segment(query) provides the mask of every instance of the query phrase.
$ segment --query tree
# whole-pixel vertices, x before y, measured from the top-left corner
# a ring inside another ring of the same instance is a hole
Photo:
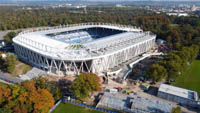
[[[19,85],[10,85],[9,87],[11,90],[12,94],[12,98],[16,98],[18,96],[20,96],[18,95],[22,92],[21,88],[22,89]]]
[[[10,43],[11,41],[11,39],[7,36],[9,35],[5,35],[3,38],[6,43]]]
[[[13,41],[12,40],[16,35],[16,33],[14,32],[11,32],[7,33],[4,37],[4,41],[9,44]]]
[[[196,58],[199,54],[199,49],[200,49],[198,45],[192,45],[190,48],[191,52],[190,50],[192,58],[191,57],[192,62],[195,58],[196,60]]]
[[[14,113],[27,113],[26,109],[22,106],[21,108],[18,106],[14,106],[13,109]]]
[[[5,60],[2,56],[3,53],[0,52],[0,62],[1,66],[0,64],[0,69],[3,70],[5,69],[5,65],[3,64],[5,64]]]
[[[171,112],[172,113],[181,113],[181,108],[179,107],[175,107],[177,108],[173,108]]]
[[[35,79],[34,78],[35,86],[37,89],[46,89],[53,94],[53,96],[55,100],[59,100],[62,96],[62,93],[60,88],[56,82],[49,82],[46,78],[42,77],[40,77]]]
[[[181,56],[178,55],[178,51],[174,51],[176,50],[173,51],[169,53],[168,54],[168,55],[163,58],[165,59],[163,60],[168,61],[168,65],[166,65],[167,69],[174,68],[176,69],[173,69],[178,71],[176,72],[181,72],[185,69],[183,69],[183,64],[185,64],[185,59],[181,59]],[[169,63],[175,63],[176,66],[174,66],[168,67],[168,66],[172,65]]]
[[[162,31],[167,31],[171,30],[171,27],[167,24],[163,24],[161,27]]]
[[[7,100],[8,100],[11,94],[11,90],[5,86],[0,86],[0,105]]]
[[[38,89],[37,94],[36,96],[35,94],[34,112],[35,111],[36,112],[45,113],[49,112],[49,111],[54,105],[54,99],[52,95],[48,90],[44,89]]]
[[[78,99],[83,100],[88,97],[88,95],[94,91],[96,91],[100,90],[100,80],[98,76],[94,74],[90,73],[86,74],[80,74],[75,80],[72,85],[72,90],[74,94]]]
[[[168,76],[168,80],[174,79],[182,72],[183,72],[186,66],[186,62],[182,59],[181,58],[179,55],[177,55],[179,51],[175,51],[175,50],[171,52],[167,55],[165,57],[164,55],[164,60],[158,63],[163,66],[164,66],[167,71],[168,75],[167,78]]]
[[[196,37],[195,39],[194,37],[193,44],[194,44],[198,45],[200,48],[200,37]]]
[[[61,90],[57,85],[54,90],[54,95],[53,96],[55,100],[59,100],[62,96],[62,94]]]
[[[39,88],[42,89],[46,89],[46,85],[48,81],[47,80],[47,79],[43,77],[38,77],[40,78],[37,78],[34,80],[36,88],[39,89]]]
[[[44,89],[36,89],[34,82],[35,81],[26,81],[22,83],[22,85],[26,90],[26,91],[21,93],[18,97],[17,100],[18,100],[20,104],[19,107],[22,108],[22,107],[26,109],[28,113],[29,112],[35,112],[46,113],[52,108],[54,104],[54,100],[53,96],[48,90]]]
[[[26,81],[22,83],[22,85],[26,90],[31,92],[35,92],[36,90],[35,86],[34,81]]]
[[[37,96],[37,92],[31,92],[27,91],[22,93],[21,93],[18,97],[17,99],[19,103],[19,107],[24,107],[27,111],[28,112],[32,112],[34,110],[33,107],[33,103],[35,103]]]
[[[11,55],[9,54],[5,59],[5,63],[3,64],[7,67],[7,71],[10,73],[12,73],[15,69],[17,62],[17,56],[15,55]]]
[[[167,70],[165,69],[166,68],[161,65],[157,64],[153,64],[149,69],[147,72],[148,75],[155,81],[159,81],[164,78],[167,77]]]
[[[2,107],[4,108],[0,108],[0,113],[13,113],[13,110],[9,109],[10,108]]]

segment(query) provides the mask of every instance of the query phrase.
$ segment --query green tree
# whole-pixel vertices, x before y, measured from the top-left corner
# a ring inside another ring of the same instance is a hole
[[[179,107],[175,107],[177,108],[173,108],[171,112],[172,113],[181,113],[181,108]]]
[[[11,73],[15,70],[17,62],[17,56],[15,55],[11,55],[9,54],[5,59],[5,63],[3,64],[7,67],[7,71],[10,73]]]
[[[35,79],[34,78],[35,86],[37,89],[46,89],[53,94],[53,96],[55,100],[59,100],[62,96],[62,93],[60,88],[56,82],[49,82],[46,78],[42,77],[40,77]]]
[[[168,67],[169,70],[171,69],[169,68],[175,68],[172,70],[176,70],[177,72],[181,72],[185,69],[183,69],[183,65],[185,64],[185,59],[182,59],[181,56],[178,55],[178,51],[175,51],[175,50],[169,53],[168,54],[168,55],[164,57],[164,60],[169,62],[168,63],[168,65],[165,66]],[[171,63],[172,63],[176,65],[175,67],[173,66],[169,67],[167,66],[171,66],[169,64]]]
[[[9,86],[12,92],[12,98],[16,98],[21,92],[21,87],[18,85],[11,85]]]
[[[194,37],[193,44],[194,44],[198,45],[200,48],[200,37],[196,37],[195,39]]]
[[[0,113],[13,113],[13,110],[9,109],[11,108],[2,107],[4,108],[0,108]]]
[[[88,97],[89,94],[95,91],[101,90],[100,89],[100,80],[98,76],[94,74],[89,73],[87,74],[80,74],[75,80],[72,85],[72,90],[74,94],[78,99],[83,100]]]
[[[154,64],[148,69],[147,74],[155,81],[159,81],[164,78],[167,77],[167,70],[165,69],[166,68],[161,65],[157,64]]]
[[[4,41],[9,44],[13,41],[12,40],[16,35],[16,33],[14,32],[11,32],[7,33],[4,37]]]
[[[5,42],[8,43],[12,42],[11,41],[11,39],[7,36],[9,35],[6,35],[3,37]]]
[[[47,84],[48,80],[47,79],[43,77],[38,77],[40,78],[37,78],[34,80],[36,88],[39,89],[39,88],[42,89],[46,89]]]
[[[55,100],[59,100],[62,96],[62,94],[61,89],[57,86],[56,86],[53,93],[54,95],[53,96]]]

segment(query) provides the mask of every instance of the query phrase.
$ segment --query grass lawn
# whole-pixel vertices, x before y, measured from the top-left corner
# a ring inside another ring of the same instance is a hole
[[[8,85],[2,82],[0,82],[0,86],[3,86]]]
[[[15,69],[12,73],[13,76],[22,75],[26,73],[27,72],[33,68],[31,66],[20,61],[18,61]]]
[[[60,103],[52,113],[104,113],[99,111],[98,111],[90,109],[83,107],[78,106],[68,103]]]
[[[173,85],[184,88],[194,90],[198,92],[200,95],[200,60],[195,60],[190,66],[188,70],[180,75],[172,85]]]

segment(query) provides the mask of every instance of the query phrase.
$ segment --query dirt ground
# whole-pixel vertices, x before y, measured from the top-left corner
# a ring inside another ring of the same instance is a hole
[[[112,80],[109,80],[109,84],[103,84],[102,87],[116,88],[117,87],[126,88],[130,88],[131,91],[135,92],[135,95],[146,98],[150,98],[155,100],[162,101],[169,103],[173,105],[173,107],[177,107],[178,106],[176,102],[168,101],[168,100],[157,97],[157,92],[159,87],[162,82],[156,83],[158,84],[153,85],[153,87],[150,87],[149,91],[147,92],[143,92],[145,91],[141,88],[141,84],[142,85],[147,83],[142,83],[137,85],[121,84],[116,82]],[[195,110],[190,108],[190,109],[183,107],[180,106],[182,110],[183,113],[200,113],[200,112],[196,111]],[[131,96],[130,94],[129,96]]]
[[[60,77],[58,76],[48,75],[43,77],[47,78],[49,81],[58,81],[64,79],[71,81],[72,81],[77,77],[73,76],[64,76]]]
[[[157,97],[157,92],[158,88],[162,82],[158,83],[154,85],[152,85],[154,86],[149,88],[151,89],[147,92],[143,92],[145,91],[140,87],[145,84],[147,83],[141,83],[136,85],[132,84],[128,84],[126,83],[122,84],[114,81],[110,79],[108,80],[108,84],[103,84],[101,85],[102,89],[109,88],[115,88],[119,87],[124,88],[128,88],[132,91],[136,93],[133,95],[135,95],[145,98],[150,98],[155,100],[167,102],[173,105],[173,107],[177,107],[177,103],[170,101],[168,101],[168,100]],[[65,79],[69,81],[73,81],[76,77],[77,76],[67,76],[61,77],[49,75],[44,77],[51,81],[57,81]],[[103,93],[103,91],[101,92],[95,92],[91,95],[89,96],[91,97],[86,100],[86,101],[88,104],[93,105],[95,104],[95,98],[97,98],[99,93]],[[181,107],[183,113],[199,113],[197,112],[196,112],[190,109],[184,108],[186,107]],[[122,93],[121,91],[120,93]],[[129,96],[131,96],[130,94]]]

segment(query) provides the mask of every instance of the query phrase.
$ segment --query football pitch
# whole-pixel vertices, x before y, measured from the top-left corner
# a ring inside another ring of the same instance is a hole
[[[200,80],[200,60],[194,60],[196,61],[192,61],[194,62],[190,65],[188,70],[180,75],[172,85],[173,85],[184,88],[197,91],[200,95],[200,84],[199,86]]]
[[[52,113],[104,113],[99,111],[98,111],[83,107],[82,107],[68,103],[60,103],[55,109],[55,111],[54,109]]]

